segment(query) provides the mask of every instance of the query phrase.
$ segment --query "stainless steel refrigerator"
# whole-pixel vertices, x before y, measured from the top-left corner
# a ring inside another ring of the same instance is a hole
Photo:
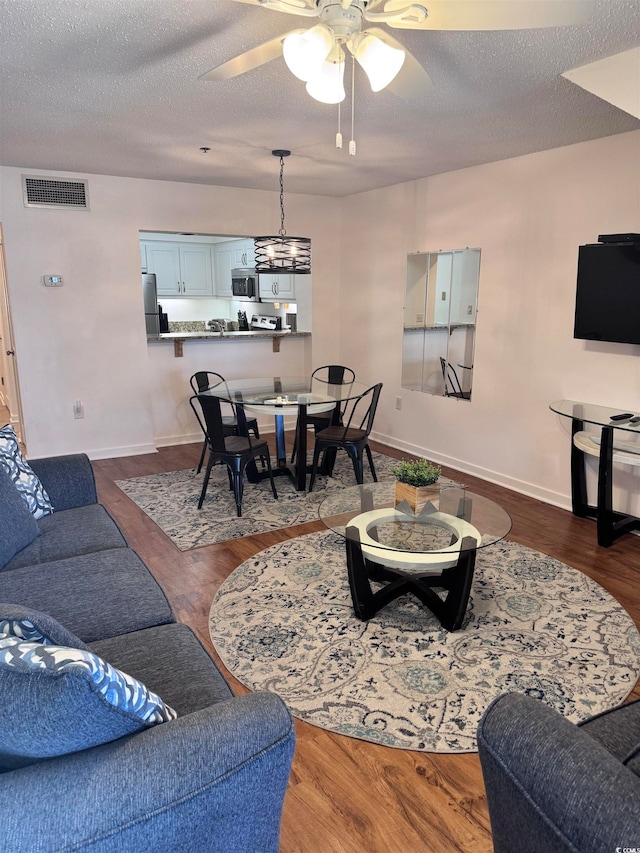
[[[146,273],[142,275],[142,281],[146,331],[147,335],[158,335],[160,331],[159,317],[157,299],[157,295],[156,278],[155,274]]]

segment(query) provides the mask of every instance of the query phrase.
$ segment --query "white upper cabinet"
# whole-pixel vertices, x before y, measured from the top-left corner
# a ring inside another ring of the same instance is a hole
[[[259,293],[260,297],[263,301],[286,302],[295,300],[295,280],[296,276],[293,274],[281,274],[261,273],[259,276]]]
[[[213,296],[213,275],[210,246],[199,244],[160,242],[150,241],[145,244],[147,271],[156,275],[157,295],[164,297],[205,296]]]
[[[183,290],[183,295],[198,296],[213,296],[213,276],[210,247],[201,245],[180,245],[180,261]]]
[[[234,266],[234,252],[230,243],[224,243],[216,244],[211,250],[213,259],[214,269],[215,295],[228,298],[232,296],[232,279],[231,272]]]
[[[243,240],[233,241],[233,268],[249,268],[251,269],[255,267],[255,256],[254,243],[253,239],[245,239]]]

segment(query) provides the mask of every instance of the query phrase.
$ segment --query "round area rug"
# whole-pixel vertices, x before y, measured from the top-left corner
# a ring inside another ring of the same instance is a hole
[[[427,608],[410,594],[394,601],[365,624],[354,617],[346,572],[344,540],[329,531],[305,536],[266,549],[238,567],[221,587],[210,609],[210,634],[215,647],[228,670],[248,688],[278,693],[296,717],[334,732],[398,748],[439,752],[475,752],[477,723],[490,702],[503,692],[519,692],[538,697],[575,722],[621,703],[633,688],[640,673],[640,636],[628,614],[609,593],[582,573],[534,550],[506,541],[479,551],[469,608],[460,632],[447,633]]]

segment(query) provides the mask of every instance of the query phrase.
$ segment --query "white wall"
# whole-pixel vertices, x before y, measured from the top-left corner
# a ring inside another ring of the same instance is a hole
[[[569,427],[548,410],[549,402],[563,397],[640,411],[640,347],[575,341],[572,332],[578,245],[596,240],[599,233],[640,232],[639,133],[630,133],[433,177],[339,200],[306,196],[286,196],[288,222],[313,239],[313,331],[311,356],[304,348],[305,368],[339,360],[355,368],[359,381],[385,382],[375,432],[384,441],[567,507],[569,491]],[[90,212],[24,209],[18,168],[0,168],[0,217],[4,224],[8,275],[29,452],[32,456],[85,450],[95,457],[153,450],[154,440],[177,439],[182,421],[158,423],[158,391],[153,376],[168,354],[147,356],[139,281],[138,230],[247,234],[269,231],[279,219],[276,193],[89,175]],[[469,247],[482,248],[472,402],[434,396],[401,388],[402,314],[407,253]],[[618,504],[626,506],[638,492],[638,471],[623,470],[616,475]],[[172,397],[192,366],[175,358],[164,410],[177,406]],[[64,274],[66,282],[62,290],[44,289],[39,278],[50,271]],[[72,406],[77,398],[85,402],[85,420],[73,420]],[[396,396],[402,397],[402,411],[395,409]],[[251,363],[246,373],[263,372]],[[148,393],[155,389],[154,407]]]
[[[173,428],[163,423],[156,431],[151,400],[155,362],[149,362],[143,314],[138,237],[139,230],[180,231],[237,235],[270,232],[279,222],[279,197],[277,193],[89,175],[90,211],[26,209],[22,201],[21,176],[23,169],[5,167],[0,170],[0,214],[4,227],[7,273],[14,325],[28,451],[31,456],[84,451],[94,458],[155,450],[154,438]],[[287,194],[287,218],[296,232],[312,238],[313,270],[314,361],[319,364],[336,357],[339,330],[335,320],[339,283],[339,200]],[[62,289],[44,288],[40,277],[53,272],[62,274],[66,280]],[[82,400],[86,414],[82,421],[73,419],[73,401]],[[257,372],[255,362],[244,365],[248,374]],[[36,173],[75,178],[67,173]],[[166,399],[166,408],[175,407],[175,400]]]
[[[640,232],[640,133],[630,133],[441,175],[344,199],[343,221],[358,224],[350,233],[350,252],[343,254],[341,301],[343,315],[359,319],[343,331],[340,349],[343,361],[355,369],[358,379],[385,382],[375,429],[380,438],[395,445],[567,507],[569,491],[569,427],[549,411],[549,403],[563,397],[640,412],[640,346],[584,342],[572,339],[578,245],[595,241],[601,233]],[[482,248],[472,402],[434,396],[401,388],[402,322],[406,253],[469,247]],[[618,504],[625,507],[640,490],[637,469],[626,469],[616,474]],[[402,398],[402,411],[395,410],[397,395]]]
[[[229,380],[249,376],[308,376],[313,368],[311,353],[313,339],[308,336],[281,339],[279,352],[273,352],[272,340],[265,338],[246,340],[231,339],[208,341],[185,341],[182,358],[175,358],[172,342],[151,343],[148,350],[150,394],[156,446],[166,446],[197,441],[202,437],[189,403],[190,391],[189,379],[197,370],[208,369],[219,373]],[[261,434],[274,431],[275,418],[253,413],[258,420]],[[295,421],[287,417],[284,426],[293,428]]]

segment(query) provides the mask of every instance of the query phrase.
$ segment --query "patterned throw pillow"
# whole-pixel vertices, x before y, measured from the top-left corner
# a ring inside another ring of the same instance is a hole
[[[16,637],[24,641],[42,643],[46,645],[65,646],[89,651],[88,647],[83,641],[48,614],[16,604],[0,602],[0,639],[11,636]]]
[[[18,637],[7,636],[0,639],[0,693],[3,697],[2,722],[0,729],[0,770],[8,770],[27,765],[46,758],[63,755],[106,743],[176,718],[178,714],[138,680],[115,668],[96,655],[86,650],[25,641]]]
[[[53,512],[53,507],[49,497],[39,479],[24,459],[20,450],[15,432],[11,424],[0,428],[0,464],[6,470],[29,510],[37,520]]]

